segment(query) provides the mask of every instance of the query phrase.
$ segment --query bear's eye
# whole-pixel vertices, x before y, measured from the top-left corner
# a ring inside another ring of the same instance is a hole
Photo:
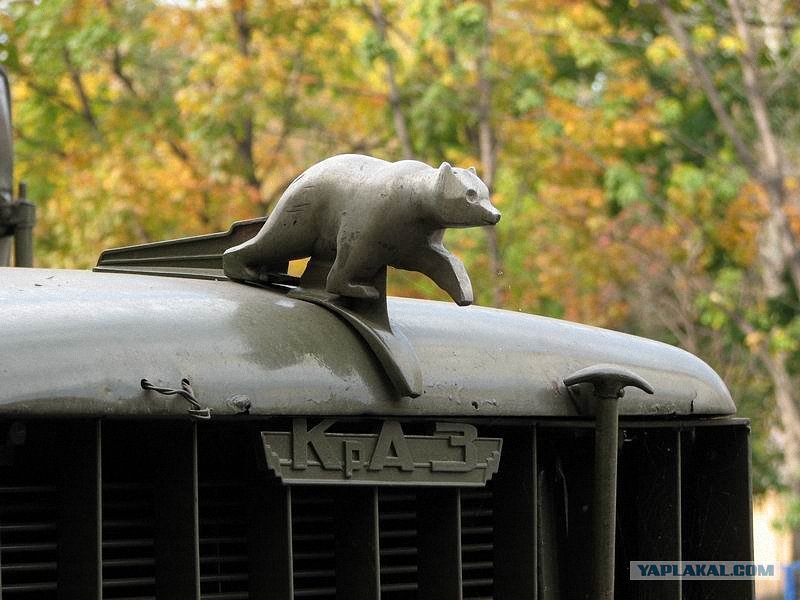
[[[477,198],[477,192],[473,189],[469,189],[466,193],[466,197],[469,202],[475,202]]]

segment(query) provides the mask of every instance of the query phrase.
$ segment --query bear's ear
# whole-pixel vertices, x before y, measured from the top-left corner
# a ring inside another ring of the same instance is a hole
[[[474,166],[470,166],[468,169],[471,173],[476,174],[477,174],[476,170]]]
[[[443,162],[439,168],[435,187],[437,196],[442,197],[448,197],[457,193],[457,189],[458,181],[454,173],[452,166],[447,162]]]

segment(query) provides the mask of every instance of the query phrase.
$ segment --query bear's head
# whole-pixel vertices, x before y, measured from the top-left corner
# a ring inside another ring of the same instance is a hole
[[[434,187],[434,200],[437,219],[443,227],[466,227],[495,225],[500,219],[500,213],[491,203],[487,186],[477,175],[473,166],[468,169],[453,168],[448,162],[443,162],[438,170]]]

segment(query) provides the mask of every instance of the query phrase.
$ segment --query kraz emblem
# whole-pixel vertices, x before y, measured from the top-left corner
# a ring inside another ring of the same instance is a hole
[[[292,432],[261,432],[267,465],[285,484],[362,484],[484,486],[498,469],[503,439],[477,437],[477,430],[473,425],[460,423],[436,423],[434,435],[405,435],[399,422],[383,421],[378,434],[345,434],[327,432],[336,421],[327,418],[309,429],[305,418],[293,419]]]

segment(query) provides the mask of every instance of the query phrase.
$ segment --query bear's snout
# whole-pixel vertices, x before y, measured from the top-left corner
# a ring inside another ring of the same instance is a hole
[[[491,209],[486,212],[483,218],[488,224],[494,225],[498,223],[501,217],[501,213],[495,209]]]

